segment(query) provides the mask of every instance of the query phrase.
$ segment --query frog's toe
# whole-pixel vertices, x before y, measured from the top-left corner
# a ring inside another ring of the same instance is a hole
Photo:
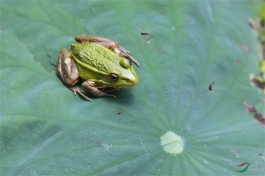
[[[81,92],[79,88],[75,86],[71,87],[68,87],[74,92],[75,96],[77,94],[82,98],[85,100],[90,101],[91,101],[91,99],[87,97],[87,96],[82,93]]]

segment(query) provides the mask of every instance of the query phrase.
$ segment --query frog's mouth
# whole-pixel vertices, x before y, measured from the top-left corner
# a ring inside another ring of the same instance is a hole
[[[119,87],[123,88],[135,86],[138,82],[138,79],[135,79],[131,80],[124,80],[120,81],[118,88]]]
[[[131,87],[137,84],[138,82],[138,80],[120,80],[116,83],[111,83],[113,84],[109,85],[109,87],[118,88],[126,88]]]

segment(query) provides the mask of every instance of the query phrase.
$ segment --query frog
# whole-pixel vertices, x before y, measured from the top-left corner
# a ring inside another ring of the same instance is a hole
[[[82,87],[87,91],[96,97],[105,97],[103,96],[115,97],[111,92],[118,90],[122,88],[126,88],[134,86],[138,83],[138,76],[133,68],[132,63],[139,67],[141,67],[137,60],[132,57],[129,51],[124,48],[116,41],[106,38],[99,36],[94,36],[82,34],[75,36],[76,43],[72,43],[70,51],[65,48],[61,49],[58,56],[57,73],[62,82],[76,95],[78,94],[81,97],[86,100],[91,101],[91,99],[82,92],[78,86],[78,83],[81,82]]]

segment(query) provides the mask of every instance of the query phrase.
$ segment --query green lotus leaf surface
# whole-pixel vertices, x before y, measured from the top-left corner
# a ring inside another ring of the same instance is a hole
[[[131,1],[127,0],[73,1],[47,0],[43,1],[17,0],[0,0],[0,35],[1,39],[0,56],[0,78],[1,94],[0,109],[0,148],[1,154],[0,175],[10,176],[17,175],[107,175],[161,175],[165,176],[176,175],[188,176],[201,175],[239,175],[244,166],[237,166],[244,162],[253,163],[244,171],[246,175],[259,175],[263,174],[254,169],[255,165],[264,168],[264,129],[246,110],[247,105],[254,105],[263,110],[264,94],[249,83],[249,75],[258,71],[258,61],[261,57],[261,50],[256,34],[249,26],[248,21],[258,15],[262,1],[236,1],[208,0],[191,1],[179,0],[157,0]],[[85,101],[64,86],[56,74],[57,53],[64,47],[69,49],[74,40],[74,36],[79,34],[100,35],[117,41],[130,52],[142,66],[135,69],[139,77],[139,84],[133,88],[123,89],[115,92],[116,98],[92,98],[92,102]]]

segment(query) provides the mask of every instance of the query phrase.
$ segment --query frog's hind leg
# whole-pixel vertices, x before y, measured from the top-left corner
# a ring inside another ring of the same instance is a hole
[[[58,75],[62,81],[68,88],[74,92],[74,94],[78,94],[79,95],[86,100],[90,101],[90,99],[88,97],[81,93],[80,89],[76,86],[75,86],[76,84],[79,80],[79,76],[77,68],[75,63],[73,59],[71,59],[71,57],[70,52],[66,49],[65,48],[61,50],[58,57],[57,72]]]
[[[98,36],[81,35],[79,35],[75,37],[76,41],[82,43],[90,42],[97,43],[101,45],[114,51],[115,48],[119,48],[119,46],[118,42],[102,37]]]
[[[99,42],[106,43],[112,43],[110,42],[115,43],[112,45],[118,45],[118,43],[114,41],[103,37],[97,36],[81,35],[77,35],[75,38],[76,41],[82,43],[86,42],[90,42],[101,43]]]
[[[65,48],[61,50],[58,57],[57,72],[57,73],[61,79],[64,84],[68,86],[72,86],[76,84],[79,80],[79,77],[77,68],[74,60],[72,59],[71,58],[70,52]]]
[[[140,66],[138,62],[130,55],[130,52],[125,49],[121,46],[120,46],[118,42],[102,37],[98,36],[80,35],[79,35],[75,37],[76,41],[81,43],[88,42],[94,42],[99,44],[111,50],[115,53],[122,57],[125,57],[135,64],[139,67]]]

